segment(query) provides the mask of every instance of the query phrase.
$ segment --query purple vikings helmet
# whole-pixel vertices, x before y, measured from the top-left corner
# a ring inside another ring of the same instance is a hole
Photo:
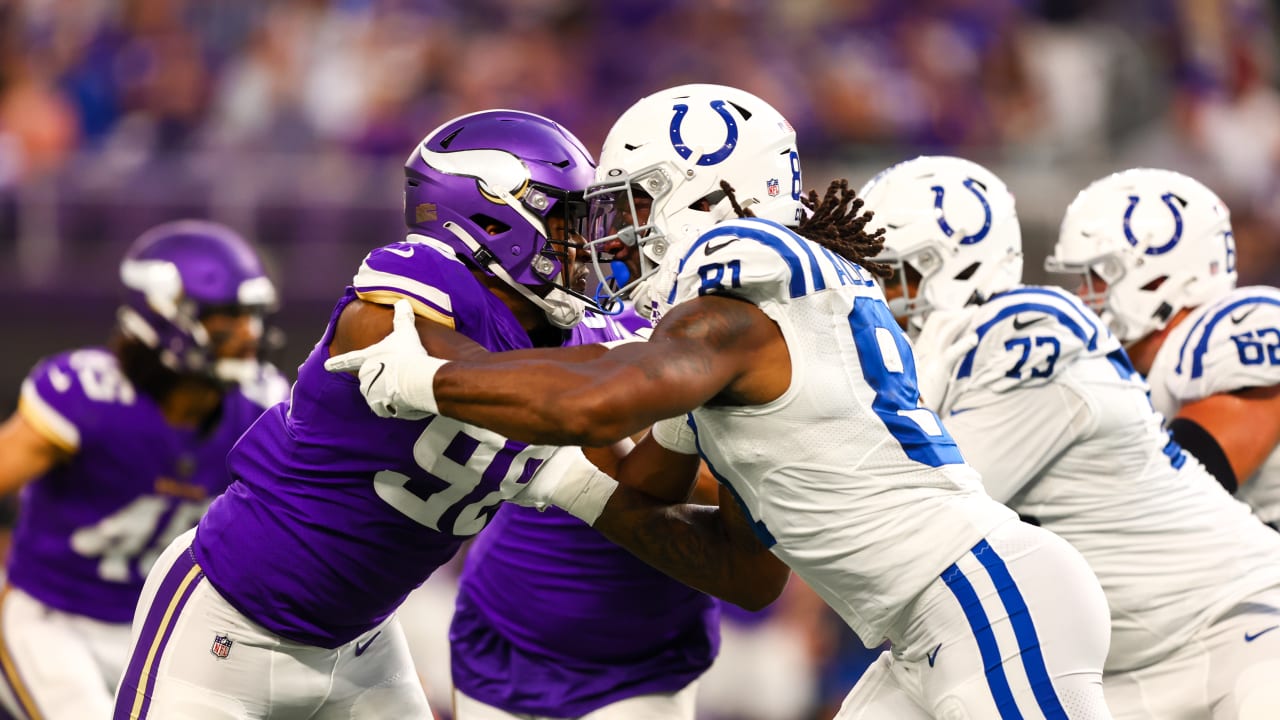
[[[581,244],[580,231],[587,211],[581,195],[594,176],[595,162],[579,140],[559,124],[536,114],[510,110],[490,110],[451,119],[428,135],[414,150],[405,163],[405,215],[407,226],[448,244],[461,259],[502,280],[540,308],[554,325],[568,329],[581,319],[585,306],[595,304],[575,286],[573,254]]]
[[[183,220],[161,224],[143,233],[129,248],[120,267],[121,278],[126,288],[126,299],[118,314],[121,332],[155,350],[164,365],[177,373],[205,374],[227,382],[240,381],[257,361],[245,359],[219,359],[201,318],[215,311],[263,314],[275,308],[276,292],[256,253],[238,233],[220,224],[199,220]],[[254,330],[261,334],[261,318],[255,318]]]

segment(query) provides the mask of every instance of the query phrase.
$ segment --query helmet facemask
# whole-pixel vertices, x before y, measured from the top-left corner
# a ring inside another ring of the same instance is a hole
[[[577,257],[587,210],[581,193],[592,177],[594,161],[576,138],[547,118],[517,111],[495,110],[461,116],[445,123],[422,140],[406,162],[405,213],[407,226],[444,242],[467,264],[497,278],[543,311],[549,322],[564,329],[579,323],[587,307],[596,304],[586,293]]]
[[[720,183],[726,182],[734,188],[743,206],[759,218],[792,225],[802,218],[800,169],[793,128],[772,106],[744,90],[716,85],[685,85],[660,91],[638,101],[619,118],[606,138],[595,178],[586,195],[592,206],[588,237],[597,273],[604,282],[599,294],[604,305],[617,306],[620,299],[631,299],[637,311],[653,319],[652,310],[661,309],[669,296],[675,270],[667,267],[700,235],[716,223],[736,216]]]

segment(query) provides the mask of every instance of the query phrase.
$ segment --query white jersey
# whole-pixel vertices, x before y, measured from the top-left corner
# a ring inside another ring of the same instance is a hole
[[[745,407],[709,406],[690,413],[699,452],[715,476],[733,492],[764,542],[832,607],[869,646],[896,633],[890,626],[911,600],[1013,513],[990,499],[933,412],[920,406],[911,347],[887,308],[878,285],[862,268],[774,223],[753,218],[727,222],[702,235],[682,259],[669,301],[677,303],[706,294],[726,294],[752,302],[779,325],[786,341],[793,370],[788,391],[769,404]]]
[[[1148,377],[1153,405],[1167,418],[1174,418],[1182,405],[1215,395],[1250,388],[1280,385],[1280,290],[1269,286],[1240,287],[1215,302],[1197,307],[1170,332],[1157,354]],[[1274,450],[1251,478],[1241,478],[1237,497],[1249,504],[1263,521],[1280,527],[1280,450]]]
[[[1233,499],[1200,464],[1170,438],[1146,396],[1146,387],[1111,332],[1074,296],[1054,287],[1023,287],[997,295],[983,305],[971,307],[967,331],[977,333],[979,343],[956,364],[941,415],[968,460],[981,472],[990,495],[1069,541],[1085,556],[1105,591],[1112,615],[1112,640],[1105,670],[1112,672],[1147,666],[1176,650],[1210,622],[1265,588],[1280,587],[1280,536],[1254,519],[1245,505]]]

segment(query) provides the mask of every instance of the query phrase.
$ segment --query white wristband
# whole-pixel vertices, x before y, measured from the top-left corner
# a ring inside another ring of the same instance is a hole
[[[420,357],[414,357],[411,362],[398,361],[394,362],[370,361],[361,366],[359,373],[362,393],[375,413],[382,417],[394,417],[404,419],[420,419],[433,414],[438,414],[438,408],[433,389],[435,374],[447,362],[424,354]]]
[[[394,400],[398,409],[412,408],[436,415],[439,411],[434,392],[434,379],[440,368],[448,363],[433,356],[417,360],[411,368],[406,368],[400,378],[399,397]]]
[[[547,478],[553,488],[550,499],[551,503],[593,526],[618,485],[617,481],[601,471],[585,457],[579,449],[574,448],[560,451],[568,461],[565,465],[547,469],[558,473],[559,477]]]
[[[589,525],[593,525],[602,513],[609,499],[614,493],[618,485],[617,481],[596,468],[582,483],[581,490],[576,496],[570,499],[566,505],[562,506],[565,511],[582,520]]]

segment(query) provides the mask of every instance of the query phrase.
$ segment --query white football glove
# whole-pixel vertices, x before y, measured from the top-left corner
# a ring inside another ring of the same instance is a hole
[[[376,344],[329,358],[324,366],[327,371],[338,372],[358,371],[361,392],[372,411],[380,417],[415,420],[439,413],[433,390],[434,377],[439,368],[448,362],[430,356],[423,347],[416,328],[414,312],[408,300],[402,298],[394,304],[393,331]]]
[[[969,328],[973,315],[965,310],[933,310],[927,317],[919,334],[912,343],[915,357],[918,386],[923,404],[938,414],[942,414],[946,405],[949,388],[962,358],[978,344],[978,335]]]
[[[559,450],[544,462],[525,484],[503,483],[501,490],[503,499],[518,505],[536,508],[541,511],[552,505],[559,507],[590,525],[594,524],[617,487],[618,483],[600,470],[588,460],[578,447],[566,447]]]

